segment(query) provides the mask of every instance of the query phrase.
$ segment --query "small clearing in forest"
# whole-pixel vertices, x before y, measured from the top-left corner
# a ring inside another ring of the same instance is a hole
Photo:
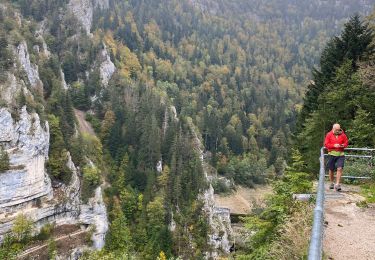
[[[249,214],[253,208],[258,206],[263,205],[264,201],[266,195],[272,193],[272,189],[270,186],[262,185],[258,185],[254,188],[248,188],[240,186],[237,187],[237,190],[230,194],[215,194],[215,206],[220,207],[224,207],[229,208],[231,213],[238,214]]]

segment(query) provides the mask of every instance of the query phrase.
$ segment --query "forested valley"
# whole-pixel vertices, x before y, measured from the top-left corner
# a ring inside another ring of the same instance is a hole
[[[15,122],[24,119],[24,113],[36,113],[49,133],[48,159],[45,165],[55,196],[59,187],[67,187],[79,178],[79,203],[87,204],[102,191],[109,224],[101,251],[86,251],[79,256],[83,259],[196,259],[230,257],[231,236],[225,238],[230,244],[222,245],[224,231],[217,231],[219,238],[214,237],[209,191],[226,194],[240,186],[252,188],[258,185],[272,185],[273,192],[263,205],[243,220],[246,230],[254,235],[236,253],[237,259],[300,259],[305,256],[308,241],[290,245],[290,233],[285,228],[292,222],[298,223],[293,231],[309,236],[311,206],[292,200],[292,194],[310,192],[318,170],[318,158],[325,134],[335,122],[340,122],[350,138],[351,145],[374,147],[375,141],[372,132],[375,123],[374,92],[374,1],[342,1],[244,0],[229,1],[193,0],[13,0],[0,2],[0,106],[8,111]],[[12,228],[4,237],[0,246],[0,259],[14,259],[32,239],[42,240],[42,227],[39,236],[31,232],[32,218],[23,215],[12,223],[22,231]],[[0,177],[17,168],[17,149],[11,149],[10,142],[4,133],[0,137]],[[56,257],[56,245],[48,241],[49,259]],[[18,57],[23,45],[27,63]],[[83,121],[90,124],[87,131],[79,129]],[[72,170],[71,163],[77,167],[78,175]],[[43,225],[51,220],[44,218]],[[78,112],[84,115],[80,120]]]

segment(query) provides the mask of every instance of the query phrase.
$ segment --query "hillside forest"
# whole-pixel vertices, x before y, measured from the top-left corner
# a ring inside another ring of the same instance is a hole
[[[8,107],[16,119],[21,108],[26,105],[28,111],[38,113],[42,121],[48,121],[50,134],[49,158],[46,167],[53,182],[68,184],[73,176],[67,165],[68,154],[82,173],[81,195],[84,202],[93,196],[95,188],[102,185],[110,223],[104,248],[99,252],[85,254],[84,259],[189,259],[202,259],[214,250],[207,238],[211,231],[201,196],[212,184],[216,192],[229,192],[239,184],[250,188],[260,184],[271,184],[275,191],[261,211],[245,220],[247,228],[255,234],[247,246],[238,252],[239,259],[277,259],[281,253],[295,259],[304,255],[304,247],[297,252],[278,251],[285,241],[283,226],[302,212],[310,212],[308,207],[291,200],[291,193],[311,191],[311,183],[317,172],[319,151],[325,134],[335,122],[340,122],[354,146],[375,146],[372,130],[375,124],[374,95],[374,14],[370,14],[373,1],[340,1],[340,7],[330,1],[254,0],[223,1],[197,0],[109,0],[106,8],[93,8],[91,29],[87,32],[78,17],[68,9],[69,0],[11,0],[0,4],[0,83],[6,84],[9,72],[26,83],[28,91],[22,91]],[[13,48],[23,42],[27,43],[30,61],[38,66],[41,85],[32,87],[23,70],[16,69]],[[0,248],[0,258],[13,257],[26,240],[12,237]],[[77,134],[76,110],[83,110],[96,135]],[[99,63],[106,52],[116,68],[112,76],[104,84]],[[9,157],[0,149],[0,172],[9,168]],[[63,77],[68,87],[62,85]]]

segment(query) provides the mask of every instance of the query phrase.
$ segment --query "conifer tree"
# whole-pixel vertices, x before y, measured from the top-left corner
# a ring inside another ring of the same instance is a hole
[[[8,151],[5,151],[1,146],[0,149],[0,173],[5,171],[9,170],[9,156],[7,152]]]

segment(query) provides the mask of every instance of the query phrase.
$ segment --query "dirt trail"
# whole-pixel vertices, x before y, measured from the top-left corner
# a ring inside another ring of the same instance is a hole
[[[78,121],[79,132],[82,133],[89,134],[93,136],[96,136],[96,134],[90,123],[87,121],[86,121],[85,117],[86,113],[80,110],[74,109],[74,112],[76,117]],[[103,182],[101,186],[104,188],[106,188],[110,186],[111,185],[107,182],[106,178],[103,178]]]
[[[91,135],[95,135],[95,133],[92,127],[85,119],[85,112],[75,109],[74,108],[74,112],[77,119],[78,120],[79,130],[82,133],[86,133]]]
[[[29,255],[30,254],[34,253],[34,252],[44,248],[47,247],[48,247],[48,242],[41,245],[30,248],[25,251],[21,254],[17,256],[17,259],[23,259]],[[79,235],[83,233],[87,232],[87,230],[81,230],[74,232],[70,234],[65,235],[54,239],[55,242],[57,242],[64,239],[69,238],[71,238]]]
[[[352,260],[356,259],[360,260],[371,259],[375,259],[375,205],[371,205],[367,208],[359,208],[356,203],[364,200],[364,197],[358,194],[359,186],[343,185],[343,192],[339,193],[333,191],[329,191],[327,183],[326,185],[325,218],[327,224],[324,233],[323,248],[325,256],[329,259],[342,260],[348,259]]]

